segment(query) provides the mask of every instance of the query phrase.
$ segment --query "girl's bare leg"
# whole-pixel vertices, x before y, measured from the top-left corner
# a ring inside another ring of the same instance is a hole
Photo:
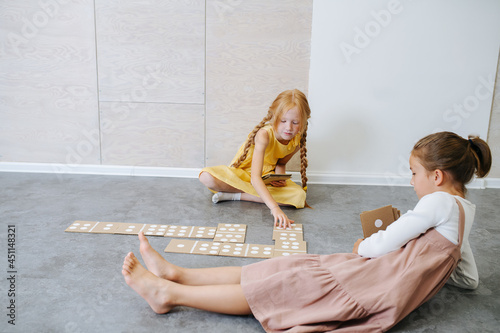
[[[240,200],[245,201],[260,203],[265,203],[260,197],[249,194],[242,191],[229,185],[218,179],[214,177],[208,172],[202,172],[199,177],[200,182],[201,182],[208,188],[214,191],[218,192],[237,193],[241,193]],[[284,205],[279,203],[278,203],[280,205]]]
[[[131,252],[125,257],[122,268],[122,274],[124,277],[127,284],[146,300],[152,309],[157,313],[167,313],[174,307],[173,302],[170,296],[170,285],[167,284],[168,280],[166,280],[159,278],[144,268],[139,262],[133,253]]]
[[[207,311],[236,315],[248,315],[252,313],[244,294],[241,285],[237,284],[198,286],[190,286],[177,284],[178,288],[175,291],[176,305],[187,306]]]
[[[237,284],[198,286],[183,285],[164,279],[159,278],[144,268],[131,251],[124,259],[122,270],[126,283],[148,302],[151,308],[157,313],[166,313],[176,306],[187,306],[203,310],[228,314],[241,315],[252,314],[242,290],[241,285]]]
[[[222,181],[217,178],[213,177],[210,173],[206,172],[202,172],[199,177],[200,182],[210,189],[217,192],[239,193],[243,192],[242,191],[238,189],[233,187]]]
[[[241,195],[241,199],[239,200],[246,201],[260,203],[264,203],[264,201],[259,197],[246,193],[242,193]]]
[[[220,267],[193,269],[185,268],[172,264],[166,260],[155,250],[151,246],[145,235],[139,232],[140,250],[142,257],[148,269],[155,275],[161,278],[176,282],[181,284],[192,285],[207,285],[230,284],[239,284],[241,276],[241,267]]]

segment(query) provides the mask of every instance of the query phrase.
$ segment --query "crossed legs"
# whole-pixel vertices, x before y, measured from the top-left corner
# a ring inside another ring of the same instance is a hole
[[[144,234],[139,233],[141,255],[148,269],[144,268],[132,252],[125,257],[122,269],[122,273],[127,284],[142,297],[146,300],[152,309],[157,313],[166,313],[177,306],[187,306],[203,310],[228,314],[241,315],[252,314],[240,284],[241,267],[224,267],[189,269],[174,265],[165,260],[159,253],[152,248]]]
[[[240,193],[240,196],[238,200],[254,202],[259,203],[265,203],[260,197],[249,194],[242,191],[214,177],[208,172],[202,172],[199,177],[200,182],[208,188],[219,193],[215,194],[223,197],[216,199],[219,201],[230,200],[235,200],[231,199],[224,198],[224,193]]]

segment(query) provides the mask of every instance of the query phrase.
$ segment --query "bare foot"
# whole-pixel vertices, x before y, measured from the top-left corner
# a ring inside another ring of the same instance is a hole
[[[146,300],[152,309],[157,313],[161,314],[169,312],[174,307],[169,294],[171,289],[170,285],[172,282],[159,278],[144,268],[132,252],[131,252],[125,257],[122,269],[122,273],[127,284],[142,297]]]
[[[157,251],[153,249],[145,235],[141,232],[139,233],[140,247],[140,252],[145,263],[149,271],[161,278],[166,279],[172,281],[178,281],[180,276],[180,271],[179,267],[172,264],[165,260]]]

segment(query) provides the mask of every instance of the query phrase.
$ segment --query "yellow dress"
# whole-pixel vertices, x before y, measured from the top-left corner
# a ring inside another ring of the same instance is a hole
[[[251,184],[251,168],[252,158],[255,146],[253,144],[249,149],[246,159],[241,164],[238,168],[223,165],[203,168],[202,172],[208,172],[214,177],[244,192],[258,197],[259,195]],[[262,175],[264,175],[275,172],[275,168],[278,160],[292,153],[300,143],[301,136],[298,134],[286,145],[282,144],[276,139],[274,131],[271,125],[267,125],[263,127],[267,132],[269,136],[269,143],[265,151]],[[267,184],[267,188],[274,199],[279,203],[295,206],[297,208],[304,208],[306,198],[306,194],[302,187],[289,179],[284,187],[275,187]],[[236,161],[243,152],[245,143],[243,143],[230,165]]]

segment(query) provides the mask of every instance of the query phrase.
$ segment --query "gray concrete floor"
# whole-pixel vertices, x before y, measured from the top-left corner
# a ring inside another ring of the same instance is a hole
[[[0,283],[0,332],[208,332],[264,332],[253,316],[228,316],[181,307],[165,315],[156,315],[143,300],[125,284],[121,274],[122,261],[128,251],[139,252],[136,236],[64,233],[65,229],[75,220],[82,220],[214,226],[221,222],[248,224],[247,243],[272,244],[272,217],[265,205],[243,202],[228,202],[212,205],[210,193],[195,179],[6,173],[0,173],[0,212],[2,227],[0,231],[3,277]],[[415,311],[391,331],[398,332],[497,332],[500,324],[500,301],[498,257],[500,238],[498,218],[500,214],[500,189],[469,190],[469,199],[477,205],[476,220],[470,238],[478,266],[481,281],[478,290],[466,291],[446,285],[433,299]],[[308,201],[315,209],[284,209],[290,218],[303,225],[309,253],[350,252],[354,241],[362,236],[359,218],[359,212],[390,204],[404,212],[414,207],[418,199],[410,187],[341,186],[310,184]],[[168,261],[188,267],[204,267],[226,265],[244,265],[261,259],[221,257],[164,253],[169,238],[150,237],[150,242]],[[9,273],[6,242],[9,225],[15,225],[15,326],[9,324]]]

